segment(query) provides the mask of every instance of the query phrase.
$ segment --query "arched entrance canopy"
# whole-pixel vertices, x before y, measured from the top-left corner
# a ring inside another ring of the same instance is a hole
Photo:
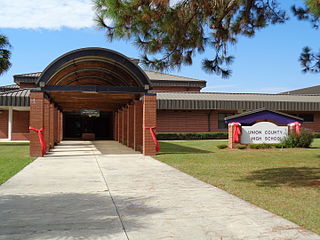
[[[72,51],[65,54],[53,61],[42,73],[38,80],[39,86],[45,91],[83,91],[106,92],[142,92],[148,90],[150,87],[150,81],[142,69],[125,56],[117,52],[108,49],[100,48],[85,48]]]
[[[41,92],[46,92],[55,103],[64,111],[77,111],[81,109],[98,109],[102,111],[114,111],[135,99],[139,99],[150,87],[150,81],[142,69],[127,57],[117,52],[108,49],[98,48],[83,48],[66,53],[52,62],[42,73],[38,80],[38,84],[41,88]]]

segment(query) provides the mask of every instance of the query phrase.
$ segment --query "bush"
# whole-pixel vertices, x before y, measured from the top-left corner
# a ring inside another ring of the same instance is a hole
[[[247,148],[247,146],[245,145],[237,145],[236,148],[242,150]]]
[[[272,148],[272,145],[270,144],[251,144],[250,143],[249,148],[254,149],[268,149]]]
[[[302,130],[300,136],[296,135],[295,133],[291,134],[283,140],[282,144],[286,147],[289,148],[309,148],[311,145],[314,138],[314,137],[313,133],[307,130]]]
[[[196,133],[157,133],[157,139],[160,140],[191,140],[210,139],[228,139],[228,133],[226,132],[198,132]]]
[[[314,137],[315,138],[320,138],[320,132],[315,132],[313,133]]]
[[[273,144],[274,147],[279,149],[280,148],[284,148],[285,147],[284,144],[280,143],[276,144]]]
[[[216,148],[223,149],[224,149],[228,147],[228,145],[226,144],[221,144],[216,146],[218,147]]]

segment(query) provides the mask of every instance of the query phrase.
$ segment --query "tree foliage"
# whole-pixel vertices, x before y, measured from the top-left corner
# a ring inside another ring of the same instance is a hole
[[[256,31],[271,24],[282,23],[287,19],[285,12],[279,9],[276,1],[268,0],[180,0],[175,4],[170,4],[170,0],[94,0],[97,16],[96,20],[99,26],[107,31],[107,35],[110,40],[115,38],[120,39],[133,39],[135,43],[144,53],[141,60],[146,67],[157,70],[163,70],[181,67],[183,65],[191,65],[195,54],[204,52],[206,48],[211,50],[211,57],[207,59],[203,59],[203,69],[208,72],[213,72],[224,77],[230,76],[231,70],[227,67],[233,61],[233,57],[228,54],[228,46],[235,44],[240,36],[253,37]]]
[[[294,6],[293,5],[292,10],[295,15],[300,20],[305,20],[311,22],[313,28],[318,29],[320,24],[320,0],[305,0],[305,4],[306,3],[304,7],[298,7]],[[304,47],[301,54],[299,59],[302,67],[302,71],[306,73],[309,72],[315,73],[319,73],[320,71],[320,50],[318,53],[313,51],[312,50],[312,49],[308,47]]]
[[[10,59],[11,53],[9,49],[11,48],[11,46],[6,36],[2,35],[0,35],[0,75],[7,71],[10,67],[11,66]]]

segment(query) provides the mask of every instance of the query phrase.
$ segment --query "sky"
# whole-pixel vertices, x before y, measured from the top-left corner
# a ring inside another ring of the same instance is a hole
[[[102,47],[111,49],[133,58],[139,58],[142,54],[132,42],[115,40],[111,43],[106,39],[104,31],[97,28],[94,21],[94,11],[90,0],[0,0],[0,33],[7,36],[12,46],[12,66],[8,72],[0,76],[0,85],[12,84],[13,80],[13,75],[18,74],[42,71],[48,64],[61,55],[72,50],[85,47]],[[242,92],[275,93],[312,86],[320,84],[320,74],[302,73],[298,59],[303,46],[309,46],[316,50],[320,49],[320,30],[314,30],[309,22],[300,22],[290,15],[290,20],[285,24],[269,26],[257,32],[253,38],[241,37],[235,46],[230,47],[230,52],[235,56],[235,60],[231,67],[233,73],[231,77],[223,79],[213,74],[206,74],[201,67],[202,59],[214,54],[209,48],[204,54],[193,57],[193,66],[185,66],[178,70],[167,73],[205,80],[207,81],[207,86],[203,91],[222,92]],[[283,8],[288,9],[292,4],[302,5],[302,0],[279,0]]]

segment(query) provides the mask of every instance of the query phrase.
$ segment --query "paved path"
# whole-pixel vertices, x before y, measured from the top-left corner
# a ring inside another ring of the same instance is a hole
[[[37,159],[23,170],[0,187],[0,239],[17,240],[77,239],[96,240],[101,239],[128,240],[153,240],[162,239],[193,240],[210,239],[214,240],[249,239],[255,240],[264,239],[287,240],[291,239],[300,240],[311,240],[320,239],[318,235],[309,232],[286,220],[254,206],[227,193],[193,178],[152,158],[143,156],[114,142],[96,142],[96,147],[90,142],[65,142],[46,157]]]

